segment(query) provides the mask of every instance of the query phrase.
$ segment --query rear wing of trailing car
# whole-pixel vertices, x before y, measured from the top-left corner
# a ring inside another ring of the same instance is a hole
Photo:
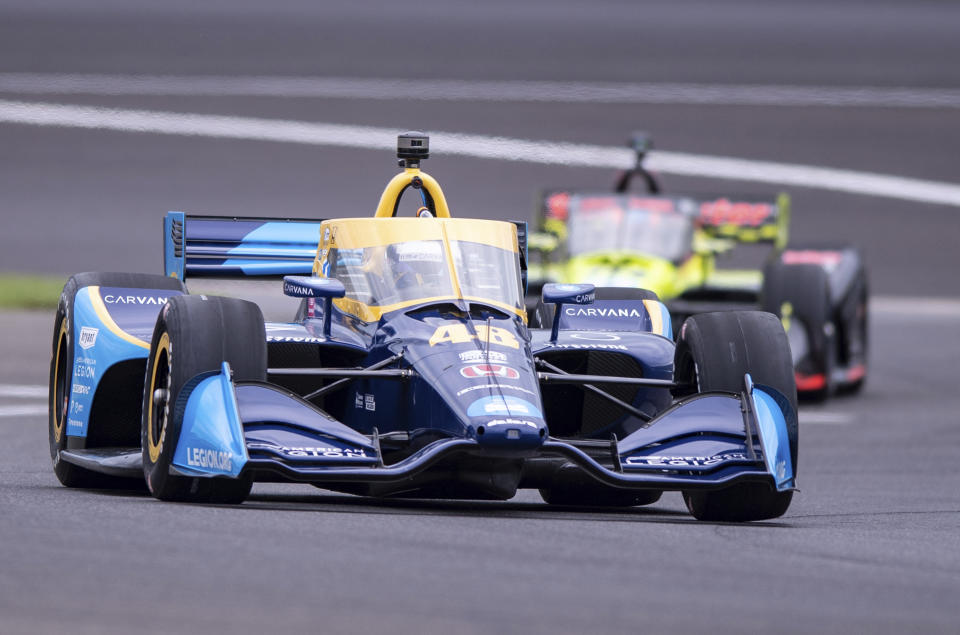
[[[775,198],[722,196],[710,197],[696,196],[697,207],[696,216],[699,227],[706,235],[713,238],[728,239],[744,243],[771,243],[779,248],[785,247],[788,239],[790,204],[789,194],[781,193]]]
[[[184,281],[188,278],[276,277],[287,275],[310,275],[318,248],[322,219],[294,219],[189,215],[182,212],[169,211],[164,219],[164,274]],[[526,284],[527,252],[527,223],[523,221],[511,221],[516,227],[523,284]]]
[[[539,211],[539,229],[561,236],[566,236],[565,225],[571,215],[585,210],[618,207],[623,209],[640,208],[647,210],[688,215],[706,237],[748,243],[770,243],[779,248],[785,247],[788,237],[790,198],[788,194],[782,193],[775,197],[679,195],[616,193],[588,190],[549,189],[541,193]]]
[[[292,219],[188,215],[182,212],[171,211],[164,217],[164,270],[166,275],[184,280],[190,277],[226,277],[307,275],[311,273],[320,235],[321,219]]]

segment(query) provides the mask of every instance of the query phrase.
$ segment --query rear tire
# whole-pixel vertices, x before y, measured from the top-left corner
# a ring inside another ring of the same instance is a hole
[[[146,371],[141,432],[144,473],[150,493],[162,500],[231,504],[241,503],[249,494],[253,478],[249,473],[237,479],[218,477],[197,478],[174,475],[169,472],[180,434],[182,413],[175,412],[173,407],[182,391],[194,389],[193,379],[200,373],[220,370],[223,361],[228,362],[233,372],[233,382],[266,380],[267,352],[263,317],[258,305],[241,300],[209,296],[183,296],[170,299],[158,317],[153,336]],[[157,389],[167,391],[167,397],[155,403],[154,396]]]
[[[158,275],[105,272],[88,272],[74,275],[66,282],[59,300],[54,323],[49,380],[48,407],[48,436],[50,452],[55,474],[63,486],[70,487],[103,488],[130,488],[140,485],[134,480],[97,473],[77,466],[60,459],[60,452],[68,448],[67,429],[67,410],[73,389],[73,374],[75,355],[75,338],[73,320],[75,296],[82,288],[91,286],[170,290],[186,292],[181,282],[173,278]],[[79,447],[85,447],[86,438],[78,437],[81,441]],[[88,427],[96,425],[96,421],[90,421]]]
[[[785,317],[791,328],[803,328],[808,344],[808,354],[802,359],[797,360],[796,371],[806,375],[823,375],[822,387],[802,390],[801,395],[805,400],[822,401],[828,398],[834,390],[832,376],[838,355],[838,339],[832,313],[829,274],[818,264],[798,264],[786,265],[776,261],[765,269],[761,296],[763,309],[784,318],[784,307],[789,306],[790,315]]]
[[[711,391],[743,392],[744,388],[744,375],[749,372],[755,383],[772,387],[784,395],[796,413],[797,398],[789,345],[780,321],[773,314],[754,311],[731,311],[700,314],[687,319],[682,326],[675,354],[675,381],[692,386],[684,391],[679,391],[678,396]],[[691,514],[699,520],[720,521],[744,521],[769,519],[781,516],[790,504],[792,492],[778,492],[765,484],[745,483],[719,490],[683,492],[684,499]],[[795,417],[787,423],[793,469],[796,475],[798,451],[798,425]]]

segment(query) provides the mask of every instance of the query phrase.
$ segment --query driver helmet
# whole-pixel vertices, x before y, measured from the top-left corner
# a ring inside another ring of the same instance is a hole
[[[446,269],[442,247],[438,241],[414,241],[389,245],[386,252],[387,260],[387,270],[393,277],[395,287],[401,290],[413,287],[436,287],[444,277]]]

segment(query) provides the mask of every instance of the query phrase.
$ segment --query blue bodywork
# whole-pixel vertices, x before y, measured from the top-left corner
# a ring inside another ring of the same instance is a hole
[[[118,288],[92,286],[81,288],[76,294],[72,319],[72,327],[76,336],[76,350],[72,374],[66,433],[68,437],[86,438],[95,394],[108,370],[119,363],[130,360],[145,359],[148,354],[150,341],[157,315],[169,297],[180,295],[180,291]]]
[[[431,493],[439,482],[464,486],[441,489],[444,495],[511,497],[518,487],[540,487],[542,480],[533,466],[544,460],[573,465],[610,487],[662,490],[714,489],[741,482],[763,482],[782,492],[796,487],[788,430],[797,421],[786,397],[745,377],[741,393],[703,393],[677,401],[671,396],[674,351],[669,314],[658,300],[594,300],[591,288],[558,289],[551,297],[560,313],[558,329],[529,329],[519,316],[482,302],[438,302],[402,307],[368,323],[343,311],[330,299],[343,291],[302,277],[287,279],[288,294],[305,298],[299,321],[265,324],[269,357],[268,382],[233,382],[228,366],[196,378],[176,402],[180,431],[170,472],[185,476],[235,478],[248,474],[315,483],[345,491],[380,494]],[[192,217],[172,211],[165,219],[165,273],[182,279],[195,275],[297,275],[310,274],[320,222]],[[68,435],[83,436],[101,369],[124,360],[146,358],[156,315],[172,292],[87,287],[78,292],[73,323],[81,347],[74,370]],[[623,377],[637,381],[617,393],[626,408],[602,409],[583,388],[587,380],[564,383],[563,374],[596,376],[602,389]],[[115,324],[103,322],[103,306]]]
[[[470,307],[476,317],[456,317],[456,311],[424,306],[385,315],[378,323],[366,324],[333,308],[331,339],[321,335],[322,314],[298,323],[267,324],[268,342],[275,346],[329,347],[356,361],[352,368],[365,368],[397,355],[402,359],[392,366],[413,371],[405,378],[369,376],[348,379],[350,385],[317,407],[273,384],[241,384],[235,387],[250,468],[352,491],[388,493],[416,489],[415,485],[429,482],[432,468],[450,478],[448,463],[476,456],[498,470],[496,461],[552,457],[573,463],[610,486],[658,489],[690,489],[718,487],[745,480],[764,481],[782,492],[794,488],[786,421],[793,416],[786,399],[769,389],[755,386],[746,376],[743,393],[705,393],[674,404],[667,390],[655,386],[638,388],[632,403],[658,412],[648,425],[626,414],[584,439],[608,440],[611,429],[618,433],[616,466],[579,447],[576,440],[552,438],[535,358],[555,359],[597,351],[631,357],[645,378],[671,381],[673,344],[667,337],[643,331],[561,330],[557,340],[551,343],[548,330],[528,330],[520,321],[479,306]],[[499,339],[484,342],[476,335],[461,341],[437,341],[437,333],[462,326],[473,335],[477,325],[502,329]],[[272,369],[270,380],[283,384],[285,369]],[[399,435],[404,441],[389,448],[377,444]],[[214,419],[227,422],[230,418],[218,415]],[[190,411],[205,416],[201,407]]]

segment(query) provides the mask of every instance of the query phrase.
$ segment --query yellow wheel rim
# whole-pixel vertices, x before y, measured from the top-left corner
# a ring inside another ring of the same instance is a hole
[[[54,358],[54,373],[51,409],[53,414],[53,428],[55,441],[58,445],[63,437],[66,411],[68,403],[69,394],[64,386],[62,398],[60,394],[61,355],[65,355],[67,327],[66,316],[60,323],[60,329],[57,338],[57,346]]]
[[[146,438],[150,460],[155,463],[158,459],[163,446],[169,412],[169,399],[164,403],[163,412],[154,413],[154,393],[159,388],[170,389],[170,343],[168,334],[164,332],[161,336],[153,356],[151,377],[147,397],[147,416],[148,428]],[[157,386],[157,370],[162,364],[166,370],[165,375],[160,378],[167,385]],[[155,425],[155,416],[161,417],[159,425]]]

